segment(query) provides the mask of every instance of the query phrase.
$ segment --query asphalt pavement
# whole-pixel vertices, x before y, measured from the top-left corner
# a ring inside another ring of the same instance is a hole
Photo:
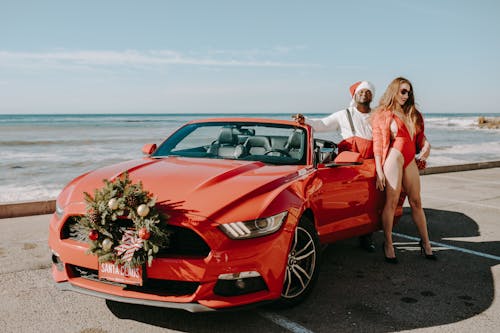
[[[373,234],[378,249],[374,254],[361,250],[356,239],[342,241],[328,246],[322,254],[320,278],[311,296],[299,306],[285,310],[258,308],[242,311],[192,314],[184,311],[117,303],[75,293],[59,291],[52,280],[50,272],[50,255],[47,243],[49,215],[0,219],[0,326],[3,332],[121,332],[125,331],[160,332],[389,332],[401,331],[422,332],[498,332],[500,323],[500,168],[425,175],[421,177],[423,200],[430,233],[438,258],[437,262],[424,259],[420,254],[416,229],[406,206],[401,222],[394,228],[399,265],[391,265],[384,262],[381,247],[382,233]]]

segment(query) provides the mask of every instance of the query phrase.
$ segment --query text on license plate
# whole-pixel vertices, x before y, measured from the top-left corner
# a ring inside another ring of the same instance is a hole
[[[106,262],[102,263],[99,263],[99,279],[105,279],[111,281],[128,284],[138,285],[142,286],[143,282],[142,273],[142,267],[135,267],[133,268],[122,265],[116,265],[110,262]]]

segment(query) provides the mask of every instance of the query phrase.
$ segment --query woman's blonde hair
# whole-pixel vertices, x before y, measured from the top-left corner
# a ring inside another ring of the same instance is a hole
[[[380,100],[377,110],[389,110],[394,111],[398,105],[396,99],[396,97],[399,92],[401,85],[405,83],[410,86],[410,90],[407,101],[405,103],[402,107],[405,117],[405,121],[409,127],[410,135],[413,135],[421,125],[422,119],[420,113],[417,109],[415,103],[413,91],[413,87],[410,81],[405,78],[401,77],[397,77],[390,83]]]

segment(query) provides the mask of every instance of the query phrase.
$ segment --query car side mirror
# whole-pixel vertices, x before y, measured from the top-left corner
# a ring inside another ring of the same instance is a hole
[[[154,144],[149,143],[151,144],[145,144],[142,148],[142,150],[143,154],[147,155],[151,155],[157,148],[157,146],[158,145]]]

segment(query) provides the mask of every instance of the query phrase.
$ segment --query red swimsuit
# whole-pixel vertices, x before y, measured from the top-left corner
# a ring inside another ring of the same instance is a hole
[[[414,138],[411,137],[405,124],[398,116],[394,115],[393,118],[397,125],[397,131],[396,135],[390,144],[390,148],[394,148],[398,150],[403,156],[404,160],[404,164],[403,168],[405,168],[414,160],[416,153],[416,149],[415,145]]]

